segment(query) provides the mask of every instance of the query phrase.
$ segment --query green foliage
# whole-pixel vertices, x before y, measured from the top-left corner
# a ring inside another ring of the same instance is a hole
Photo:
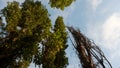
[[[9,3],[8,2],[7,8],[6,6],[3,10],[3,13],[6,19],[7,24],[6,28],[7,29],[5,30],[10,32],[16,30],[16,27],[19,22],[19,20],[21,17],[21,9],[19,7],[19,3],[14,1],[15,2]]]
[[[56,20],[54,27],[55,34],[58,36],[59,42],[61,42],[60,46],[61,44],[60,48],[61,47],[60,51],[57,52],[56,57],[54,63],[56,66],[57,67],[62,68],[66,67],[68,63],[68,58],[64,55],[66,55],[65,50],[66,49],[68,45],[66,45],[67,41],[67,33],[65,29],[65,26],[63,21],[63,17],[61,17],[59,16]]]
[[[34,56],[39,55],[39,44],[41,41],[49,36],[51,25],[51,21],[50,21],[48,12],[46,8],[40,3],[42,2],[37,1],[35,2],[31,0],[27,0],[21,5],[23,6],[19,6],[19,3],[15,1],[10,3],[8,3],[7,7],[6,7],[1,11],[3,11],[3,15],[5,16],[7,24],[5,28],[7,30],[5,30],[8,34],[5,39],[5,41],[0,41],[4,43],[4,44],[0,45],[4,47],[0,47],[1,52],[0,55],[1,55],[0,59],[2,62],[1,61],[0,65],[0,67],[5,68],[10,67],[14,68],[16,66],[20,66],[20,65],[25,68],[27,68],[34,58]],[[1,64],[5,64],[3,65],[1,65]],[[7,59],[6,61],[4,60]],[[27,66],[24,66],[25,65]]]
[[[57,68],[58,67],[63,68],[67,66],[68,62],[67,56],[66,58],[65,55],[65,50],[67,47],[66,43],[67,41],[67,34],[65,30],[65,26],[63,20],[63,18],[62,17],[58,17],[56,20],[54,27],[54,30],[52,31],[54,31],[44,44],[45,47],[43,53],[44,54],[43,57],[44,61],[43,59],[43,68]]]
[[[65,9],[63,8],[70,6],[70,4],[74,1],[76,0],[50,0],[49,2],[51,6],[51,7],[55,7],[60,9],[63,10]]]
[[[29,0],[25,0],[25,2],[21,5],[17,2],[16,1],[10,2],[8,2],[8,4],[2,11],[3,16],[4,16],[6,21],[6,25],[3,25],[2,20],[1,18],[0,23],[0,68],[27,68],[30,64],[32,62],[36,65],[42,65],[43,67],[44,68],[58,68],[58,67],[62,68],[66,67],[68,63],[68,59],[65,55],[65,50],[67,47],[66,42],[67,44],[67,34],[63,20],[63,18],[62,17],[58,17],[55,22],[54,29],[51,29],[52,26],[51,21],[49,18],[49,14],[46,8],[42,5],[40,1]],[[74,0],[58,1],[50,0],[50,4],[52,8],[53,7],[59,8],[63,10],[65,6],[66,7],[69,6],[73,1]]]

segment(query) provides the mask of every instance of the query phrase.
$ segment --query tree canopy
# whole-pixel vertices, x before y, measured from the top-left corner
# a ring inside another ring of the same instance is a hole
[[[10,67],[17,66],[21,67],[20,65],[24,66],[23,67],[27,67],[32,61],[32,60],[37,53],[39,53],[39,44],[43,38],[44,39],[47,38],[49,34],[49,31],[51,27],[51,21],[50,21],[48,12],[41,3],[42,2],[36,1],[36,2],[28,0],[26,0],[22,5],[21,7],[18,2],[14,1],[15,2],[8,3],[7,7],[5,7],[2,11],[7,23],[5,27],[5,30],[8,35],[5,36],[5,41],[1,38],[2,41],[0,42],[3,43],[0,48],[3,49],[1,55],[5,56],[6,57],[1,57],[0,59],[4,61],[0,63],[2,65],[0,66],[5,66],[5,68],[8,66]],[[6,64],[4,65],[3,64],[3,63]]]
[[[70,6],[71,3],[75,1],[76,0],[50,0],[49,2],[51,6],[51,7],[55,7],[60,9],[63,10],[65,9],[63,8]]]
[[[65,26],[63,20],[63,18],[62,17],[58,17],[55,22],[54,28],[53,31],[55,32],[52,32],[50,37],[45,41],[47,42],[43,42],[44,44],[43,45],[45,46],[43,50],[43,57],[44,61],[43,59],[43,65],[44,67],[42,68],[59,68],[57,67],[63,68],[68,64],[68,60],[66,56],[65,58],[65,51],[64,51],[67,47],[66,42],[67,44],[67,34],[65,30]]]
[[[65,28],[64,22],[62,17],[58,17],[56,20],[55,25],[56,26],[52,27],[51,21],[49,17],[49,14],[47,10],[40,1],[29,0],[25,0],[23,4],[22,2],[22,5],[18,4],[20,3],[15,1],[11,2],[8,2],[7,6],[3,9],[1,11],[2,15],[5,17],[6,23],[5,25],[0,25],[1,29],[0,40],[0,67],[3,68],[19,68],[27,68],[32,62],[36,65],[42,65],[43,67],[44,68],[51,68],[50,65],[53,68],[57,68],[58,65],[61,68],[65,67],[68,63],[68,60],[66,56],[65,58],[65,50],[67,47],[66,43],[67,41],[67,34]],[[52,7],[62,8],[67,6],[71,4],[71,1],[69,4],[65,4],[65,6],[60,5],[58,6],[57,4]],[[51,5],[55,2],[51,0],[50,0],[51,4]],[[2,21],[2,17],[1,20],[0,24],[4,24]],[[61,65],[57,64],[59,63],[60,60]],[[58,0],[58,2],[60,1],[61,3],[61,0]],[[46,67],[47,66],[49,67]]]

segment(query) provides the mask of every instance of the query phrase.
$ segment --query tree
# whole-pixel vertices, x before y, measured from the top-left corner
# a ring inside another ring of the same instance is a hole
[[[50,0],[49,2],[51,6],[51,7],[55,7],[60,9],[63,10],[65,9],[63,8],[70,6],[71,3],[75,1],[76,0]]]
[[[5,7],[2,11],[3,14],[6,20],[7,26],[6,24],[5,31],[6,31],[8,35],[6,35],[4,39],[1,39],[1,43],[3,43],[4,44],[0,44],[1,45],[0,48],[0,66],[2,68],[12,67],[13,68],[18,67],[22,68],[21,67],[27,68],[29,65],[34,59],[37,54],[38,56],[40,52],[39,49],[39,43],[43,40],[49,36],[51,25],[51,21],[50,21],[48,12],[42,4],[38,1],[34,2],[33,0],[26,0],[22,5],[21,7],[18,2],[14,1],[10,3],[8,3],[7,7]],[[36,60],[34,63],[37,64]]]
[[[65,30],[65,27],[62,16],[57,18],[54,30],[50,29],[52,28],[51,20],[49,18],[49,14],[46,8],[42,5],[40,1],[29,0],[25,0],[25,2],[21,5],[17,2],[16,1],[10,2],[8,2],[8,4],[1,12],[3,16],[4,16],[6,21],[6,25],[5,25],[0,25],[1,29],[0,40],[0,68],[27,68],[32,61],[35,65],[43,65],[43,68],[50,68],[51,65],[52,67],[53,68],[57,68],[58,65],[61,68],[66,67],[67,63],[68,65],[68,60],[66,56],[65,58],[65,51],[64,51],[67,47],[66,43],[67,41],[67,34]],[[72,1],[70,2],[69,2],[66,0],[65,5],[55,5],[52,7],[58,7],[62,9],[65,7],[70,5]],[[54,1],[50,0],[52,6],[53,3],[53,2]],[[56,3],[58,2],[60,1],[56,1]],[[58,60],[60,60],[60,64]],[[62,61],[64,61],[66,62],[61,62]],[[67,1],[68,3],[68,4],[66,3]],[[1,20],[0,23],[1,24]],[[46,67],[47,66],[49,67]]]
[[[56,54],[55,62],[54,63],[55,63],[56,67],[63,68],[67,66],[68,63],[68,58],[65,56],[65,49],[69,46],[66,43],[67,43],[67,33],[65,28],[66,28],[64,24],[63,17],[60,17],[60,16],[56,19],[56,21],[55,21],[54,30],[56,35],[58,36],[59,42],[61,42],[61,46],[60,46],[61,48],[59,52],[57,52],[57,54]],[[59,45],[60,45],[60,44]]]
[[[44,58],[43,63],[43,68],[59,68],[57,67],[62,68],[66,67],[67,63],[68,65],[68,60],[66,56],[65,55],[65,50],[67,47],[66,42],[67,44],[67,34],[65,28],[64,21],[63,23],[63,18],[62,17],[58,17],[55,22],[54,28],[52,34],[51,32],[51,36],[46,40],[48,41],[44,42],[44,46],[45,46],[43,50],[43,60]]]
[[[81,64],[82,68],[89,68],[87,67],[92,68],[99,68],[97,67],[102,68],[106,68],[107,67],[112,68],[112,66],[105,56],[104,55],[104,54],[100,48],[93,42],[90,40],[78,30],[76,30],[72,27],[67,27],[70,32],[72,35],[74,39],[74,41],[72,41],[73,45],[77,52],[78,56],[79,59]]]

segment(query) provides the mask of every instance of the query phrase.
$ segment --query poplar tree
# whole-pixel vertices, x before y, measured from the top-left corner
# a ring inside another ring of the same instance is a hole
[[[56,57],[54,62],[56,66],[57,67],[61,68],[65,68],[68,64],[68,58],[64,55],[66,55],[65,51],[68,46],[66,43],[67,43],[67,34],[65,26],[63,19],[64,18],[59,16],[56,20],[55,22],[54,29],[55,33],[58,37],[58,39],[59,41],[57,42],[62,44],[59,44],[61,48],[59,51],[58,53],[57,51]]]
[[[65,24],[64,26],[63,18],[59,16],[56,20],[55,23],[53,31],[51,34],[51,36],[45,41],[43,45],[45,46],[43,50],[43,68],[59,68],[57,67],[62,68],[63,68],[67,66],[68,62],[68,58],[64,55],[66,55],[65,50],[67,47],[66,42],[67,44],[67,33],[65,29]]]

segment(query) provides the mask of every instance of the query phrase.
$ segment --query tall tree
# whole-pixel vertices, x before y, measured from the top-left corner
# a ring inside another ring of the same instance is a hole
[[[62,68],[63,68],[67,66],[68,62],[68,60],[66,56],[65,55],[65,50],[67,47],[66,42],[67,44],[67,34],[65,28],[64,21],[63,23],[63,18],[62,17],[58,17],[55,22],[54,28],[53,32],[52,32],[50,37],[48,38],[46,42],[44,42],[44,46],[45,46],[43,50],[43,55],[44,53],[43,57],[44,61],[43,59],[43,68],[59,68],[57,67]]]
[[[34,63],[39,65],[40,64],[40,60],[38,64],[38,60],[35,60],[35,58],[39,58],[41,56],[40,53],[39,48],[40,50],[39,43],[49,36],[51,25],[51,21],[50,21],[48,12],[46,8],[38,1],[34,2],[33,0],[25,0],[21,7],[18,2],[14,1],[15,2],[8,3],[7,7],[5,7],[2,11],[3,14],[6,20],[7,26],[6,24],[5,31],[6,31],[8,35],[6,35],[4,39],[1,39],[0,50],[0,68],[4,68],[11,67],[9,68],[22,67],[27,68],[32,61],[34,60]]]
[[[65,26],[62,17],[58,17],[55,24],[54,29],[53,31],[51,28],[51,21],[49,18],[49,14],[46,8],[42,5],[40,1],[29,0],[25,0],[21,5],[17,2],[16,1],[10,2],[8,2],[7,6],[2,10],[1,15],[2,13],[5,18],[6,22],[5,26],[2,22],[2,18],[1,17],[0,24],[0,64],[0,68],[27,68],[31,62],[35,63],[35,65],[43,65],[43,68],[58,68],[56,67],[64,68],[68,64],[68,60],[66,56],[65,58],[65,50],[67,47],[66,43],[67,41],[67,34],[65,30]],[[51,7],[55,7],[59,8],[63,10],[65,6],[66,7],[68,6],[74,1],[72,0],[68,1],[68,0],[65,1],[63,5],[62,3],[63,1],[56,1],[50,0],[50,3]],[[60,4],[58,3],[60,2]]]
[[[61,42],[61,48],[59,52],[57,52],[55,60],[54,64],[55,62],[56,67],[62,68],[66,67],[68,63],[68,58],[64,55],[66,55],[65,51],[68,46],[66,43],[67,43],[67,34],[65,25],[63,19],[64,18],[59,16],[56,20],[55,22],[54,29],[56,35],[58,36],[59,42]]]

